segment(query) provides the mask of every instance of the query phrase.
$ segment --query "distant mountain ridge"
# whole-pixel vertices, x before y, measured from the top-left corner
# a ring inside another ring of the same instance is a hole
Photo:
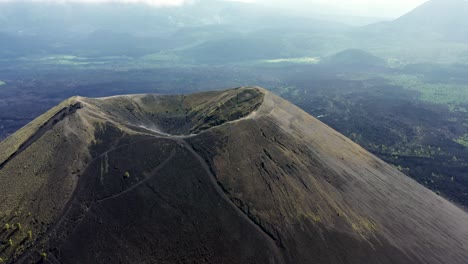
[[[331,56],[325,58],[320,62],[323,64],[332,66],[355,67],[362,67],[366,68],[373,67],[382,67],[386,66],[386,61],[383,59],[363,50],[357,49],[347,49]]]
[[[397,19],[391,22],[382,23],[390,30],[397,31],[401,33],[413,33],[415,38],[425,35],[449,41],[468,41],[468,1],[464,0],[429,0],[413,10]]]
[[[210,54],[205,47],[216,49],[218,42],[228,41],[233,39],[241,42],[239,51],[243,56],[245,49],[274,45],[273,49],[279,48],[281,52],[289,54],[298,53],[296,47],[288,48],[289,45],[308,42],[304,35],[300,40],[290,40],[288,36],[297,32],[328,32],[347,28],[344,24],[333,22],[326,22],[306,16],[300,17],[258,5],[225,1],[200,1],[180,7],[155,8],[140,4],[127,4],[105,3],[100,4],[40,2],[0,2],[0,34],[6,34],[20,42],[29,43],[29,49],[24,49],[9,41],[1,42],[0,57],[17,57],[46,54],[63,54],[87,57],[120,56],[138,57],[163,51],[180,50],[188,49],[187,55],[191,52],[190,47],[196,46],[194,52],[202,52],[202,56],[208,56],[200,61],[225,61],[225,58],[209,58]],[[282,31],[264,40],[255,38],[255,33],[273,29]],[[278,45],[272,40],[278,37],[279,33],[283,39]],[[190,59],[198,61],[200,55],[186,56]],[[247,60],[256,58],[246,52]],[[42,43],[40,47],[34,43]],[[244,38],[250,39],[244,42]],[[288,49],[294,49],[290,53]]]

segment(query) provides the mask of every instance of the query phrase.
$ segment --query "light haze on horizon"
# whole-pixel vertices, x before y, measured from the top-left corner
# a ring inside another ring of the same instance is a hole
[[[273,5],[285,8],[291,8],[299,10],[307,10],[314,9],[314,5],[318,4],[325,7],[329,7],[324,12],[334,11],[338,14],[354,16],[382,17],[391,18],[395,18],[401,16],[427,1],[428,0],[291,0],[287,1],[281,0],[238,0],[246,2],[248,1],[253,2],[255,1],[267,5]]]
[[[228,1],[248,3],[255,3],[272,7],[277,7],[294,10],[299,10],[303,12],[311,12],[327,14],[327,13],[354,16],[380,17],[391,18],[398,17],[408,12],[428,0],[285,0],[218,0],[221,1]],[[0,2],[40,2],[49,3],[53,2],[62,3],[128,3],[126,4],[141,3],[151,5],[156,7],[167,6],[179,6],[196,2],[201,2],[206,0],[0,0]]]

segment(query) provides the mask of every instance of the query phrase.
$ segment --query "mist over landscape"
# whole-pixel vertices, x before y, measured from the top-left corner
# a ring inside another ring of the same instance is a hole
[[[0,229],[0,263],[457,263],[468,263],[468,36],[468,0],[354,1],[178,0],[0,0]]]

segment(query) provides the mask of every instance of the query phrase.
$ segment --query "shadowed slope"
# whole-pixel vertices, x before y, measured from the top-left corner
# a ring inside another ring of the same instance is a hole
[[[464,263],[468,255],[468,217],[466,213],[419,185],[327,126],[286,101],[260,88],[252,87],[182,96],[138,95],[97,99],[77,98],[48,113],[1,144],[11,146],[0,153],[5,165],[0,170],[1,191],[8,197],[0,206],[2,224],[21,223],[21,229],[14,227],[0,234],[2,242],[12,238],[15,245],[1,245],[0,256],[10,262],[27,263],[39,260],[41,252],[46,252],[51,263],[365,263]],[[64,110],[78,103],[80,107],[63,115]]]

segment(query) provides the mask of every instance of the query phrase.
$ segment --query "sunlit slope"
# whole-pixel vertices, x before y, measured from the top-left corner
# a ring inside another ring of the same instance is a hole
[[[1,233],[0,257],[7,263],[26,263],[44,260],[54,263],[464,263],[467,257],[468,230],[466,213],[419,185],[338,133],[293,105],[261,88],[247,87],[223,91],[178,96],[142,95],[121,96],[95,99],[77,97],[69,100],[1,143],[0,157],[4,160],[0,169],[0,190],[2,195],[0,222],[5,228]]]

